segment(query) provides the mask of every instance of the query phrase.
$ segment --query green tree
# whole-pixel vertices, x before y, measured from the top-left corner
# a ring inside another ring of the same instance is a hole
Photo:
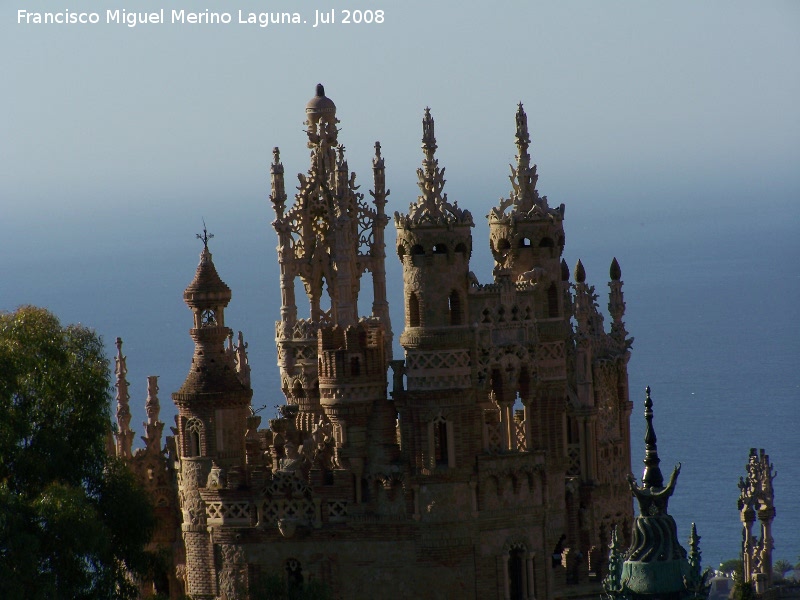
[[[144,549],[154,526],[153,513],[147,498],[128,469],[105,451],[110,425],[110,402],[109,367],[99,336],[83,326],[62,327],[57,318],[44,309],[26,306],[12,313],[0,313],[0,597],[27,599],[95,599],[135,597],[130,575],[146,574],[152,559]]]

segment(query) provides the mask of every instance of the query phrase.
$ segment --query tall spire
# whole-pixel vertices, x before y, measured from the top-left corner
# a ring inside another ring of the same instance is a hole
[[[648,488],[663,488],[663,476],[659,467],[660,461],[657,451],[657,439],[653,424],[653,405],[649,386],[646,387],[645,412],[646,427],[644,440],[645,442],[645,456],[644,460],[645,468],[642,478],[642,486]]]
[[[422,138],[422,148],[424,156],[422,163],[422,168],[417,169],[418,185],[421,193],[416,202],[410,205],[408,216],[395,212],[395,220],[398,227],[406,227],[416,225],[441,226],[449,226],[455,224],[473,226],[473,220],[470,211],[458,208],[457,202],[450,203],[443,189],[446,181],[444,178],[445,168],[439,168],[435,154],[437,147],[434,129],[434,121],[431,115],[430,108],[426,108],[422,122],[423,133]]]
[[[515,134],[515,144],[517,149],[516,160],[516,165],[509,165],[511,171],[509,178],[512,188],[508,198],[500,200],[500,205],[493,208],[489,216],[497,220],[502,218],[506,210],[511,207],[509,214],[528,217],[536,217],[540,218],[550,213],[546,196],[540,196],[536,187],[538,181],[537,166],[531,163],[531,157],[529,153],[530,138],[527,121],[527,116],[520,101],[515,116],[516,129]],[[552,212],[553,216],[559,215],[563,219],[563,209],[560,208]]]
[[[116,342],[117,354],[115,358],[116,390],[117,409],[116,415],[118,430],[115,434],[116,440],[117,456],[124,458],[131,458],[131,450],[134,433],[129,427],[131,418],[129,403],[130,396],[128,390],[129,383],[126,379],[127,370],[126,359],[121,350],[123,342],[121,338],[117,337]]]

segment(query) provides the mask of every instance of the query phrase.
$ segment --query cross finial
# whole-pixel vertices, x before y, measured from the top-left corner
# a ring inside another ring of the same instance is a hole
[[[207,232],[206,224],[203,218],[203,234],[196,234],[197,238],[203,241],[205,250],[209,249],[208,248],[208,241],[215,236]]]

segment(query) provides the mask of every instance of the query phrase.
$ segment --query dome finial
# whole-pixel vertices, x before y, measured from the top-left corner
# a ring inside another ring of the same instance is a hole
[[[332,125],[336,122],[336,108],[335,104],[330,98],[325,95],[325,88],[320,82],[316,87],[316,94],[307,104],[305,110],[308,124],[311,125],[315,124],[321,120],[326,121]]]

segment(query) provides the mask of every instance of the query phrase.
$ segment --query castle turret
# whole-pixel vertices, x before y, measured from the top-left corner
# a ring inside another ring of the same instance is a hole
[[[443,190],[445,169],[439,167],[435,154],[437,147],[434,131],[434,121],[427,107],[422,123],[423,127],[422,147],[424,156],[422,167],[417,170],[418,184],[421,193],[416,202],[411,204],[407,215],[395,214],[395,222],[397,229],[397,253],[403,265],[406,326],[405,341],[400,342],[405,346],[416,328],[423,328],[429,331],[436,328],[465,325],[468,313],[469,260],[472,252],[472,240],[471,229],[474,225],[471,213],[458,207],[457,202],[450,203]]]
[[[405,310],[405,327],[400,341],[405,350],[405,362],[401,365],[398,360],[396,372],[406,374],[407,385],[403,386],[401,377],[397,377],[393,395],[398,408],[403,448],[417,473],[427,476],[454,469],[464,478],[469,472],[473,458],[482,446],[482,415],[472,383],[472,361],[473,333],[471,329],[469,294],[474,277],[469,270],[474,222],[470,212],[459,208],[457,202],[450,202],[443,190],[445,169],[439,167],[435,154],[437,146],[431,109],[426,108],[422,122],[422,167],[417,170],[419,197],[409,207],[408,214],[394,213],[397,232],[397,253],[402,263]],[[443,490],[427,486],[431,500]],[[464,494],[472,494],[464,481]]]
[[[206,522],[206,500],[203,496],[215,470],[218,481],[222,470],[240,478],[245,466],[245,432],[252,390],[241,382],[234,362],[225,348],[225,341],[233,333],[225,325],[225,309],[231,299],[231,290],[218,275],[207,244],[210,237],[204,229],[202,237],[203,248],[194,278],[184,292],[184,300],[193,313],[193,326],[189,332],[196,346],[190,369],[182,387],[171,396],[177,407],[178,442],[177,449],[180,460],[179,486],[183,519],[182,530],[188,564],[198,566],[187,572],[187,593],[194,598],[208,599],[216,597],[216,583],[213,570],[211,538]]]
[[[563,203],[557,208],[549,208],[546,196],[541,196],[536,187],[538,181],[537,166],[532,164],[529,152],[530,139],[525,111],[520,102],[516,115],[516,165],[510,165],[511,173],[509,177],[512,187],[509,197],[501,200],[499,206],[492,209],[488,216],[490,232],[490,248],[495,261],[495,276],[510,276],[512,281],[525,280],[534,280],[538,283],[536,317],[541,318],[563,317],[564,311],[559,285],[561,278],[560,262],[565,243],[563,223],[565,209]]]

